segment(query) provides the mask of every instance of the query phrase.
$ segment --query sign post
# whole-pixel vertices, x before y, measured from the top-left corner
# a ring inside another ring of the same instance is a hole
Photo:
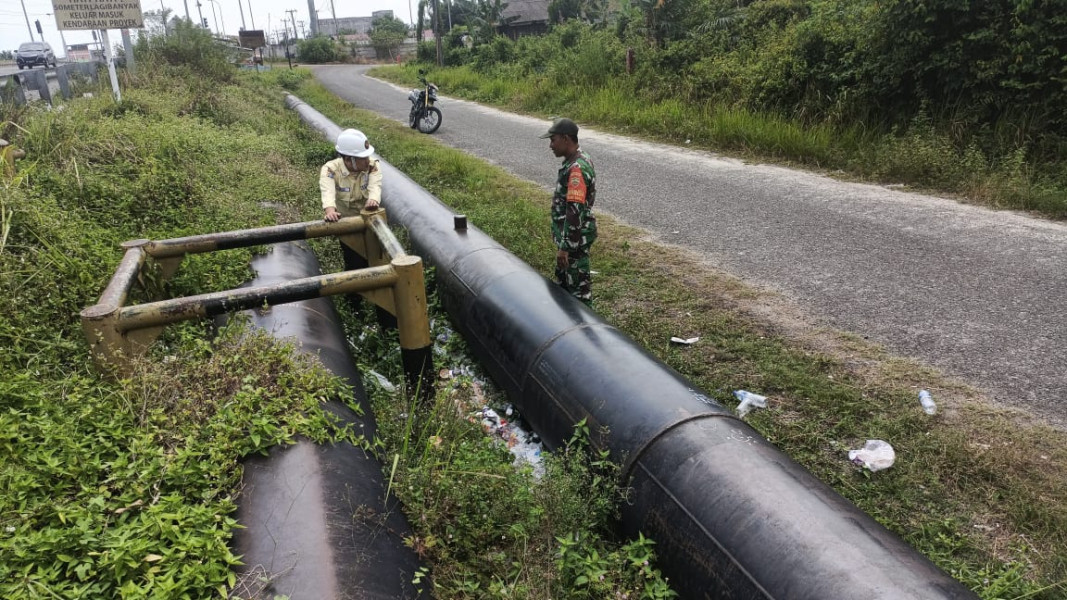
[[[104,46],[109,76],[116,98],[116,102],[121,103],[121,92],[118,84],[117,75],[114,64],[113,55],[113,50],[110,43],[107,29],[100,30],[102,42]]]
[[[262,54],[262,48],[267,45],[263,30],[243,30],[238,34],[239,42],[239,46],[243,48],[251,48],[253,51],[253,62],[257,72],[263,61]]]
[[[143,28],[143,16],[139,0],[51,0],[58,30],[101,30],[110,79],[117,101],[122,102],[112,54],[113,50],[110,43],[107,31],[113,29]]]

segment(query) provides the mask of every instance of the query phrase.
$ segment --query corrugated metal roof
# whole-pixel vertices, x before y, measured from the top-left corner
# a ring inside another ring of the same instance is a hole
[[[506,7],[501,13],[501,21],[510,25],[518,25],[548,21],[548,10],[549,0],[509,0]]]

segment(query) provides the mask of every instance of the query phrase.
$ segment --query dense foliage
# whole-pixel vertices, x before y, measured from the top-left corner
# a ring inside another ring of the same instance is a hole
[[[638,69],[632,86],[653,100],[681,96],[688,101],[727,102],[811,119],[864,120],[879,126],[907,123],[922,111],[956,121],[972,130],[1011,125],[1016,136],[1050,142],[1049,134],[1067,137],[1067,121],[1061,108],[1067,102],[1067,1],[997,0],[989,2],[836,0],[669,0],[665,2],[635,2],[629,9],[612,15],[614,36],[587,35],[583,39],[617,46],[605,76],[623,76],[621,48],[630,47],[636,52]],[[605,28],[596,2],[573,0],[554,3],[558,23],[589,22],[594,29]],[[529,69],[540,67],[527,52],[539,44],[521,40],[518,54]]]
[[[989,2],[929,2],[858,0],[637,0],[600,17],[600,5],[590,0],[571,0],[552,4],[556,22],[545,36],[474,38],[474,48],[464,48],[463,36],[449,31],[442,36],[444,65],[470,69],[484,80],[471,95],[550,115],[562,110],[591,124],[612,125],[725,149],[734,149],[851,172],[881,181],[904,182],[966,194],[994,204],[1034,209],[1059,217],[1067,215],[1067,121],[1067,1],[996,0]],[[430,63],[437,55],[420,45],[418,59]],[[730,121],[745,120],[735,132]]]
[[[194,73],[206,82],[232,82],[234,71],[231,62],[236,58],[229,47],[219,43],[208,30],[193,25],[188,20],[173,20],[171,32],[166,36],[139,36],[135,49],[138,54],[149,60],[145,67],[150,68],[157,64],[178,70],[184,77]]]
[[[313,64],[318,64],[332,62],[338,59],[337,45],[330,37],[323,35],[302,39],[297,42],[297,54],[302,61]]]

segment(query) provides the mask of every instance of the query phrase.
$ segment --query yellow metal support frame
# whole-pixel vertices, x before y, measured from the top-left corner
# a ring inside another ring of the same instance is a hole
[[[316,221],[155,241],[141,239],[124,243],[125,254],[98,303],[81,311],[82,326],[96,362],[102,368],[127,372],[131,358],[142,355],[158,336],[166,324],[240,310],[344,293],[358,293],[395,316],[402,350],[420,352],[427,350],[431,344],[422,258],[406,253],[389,228],[385,211],[381,208],[331,223]],[[369,260],[369,268],[299,279],[275,285],[231,290],[125,306],[130,291],[141,278],[148,257],[158,264],[165,279],[173,276],[185,255],[327,236],[336,237]],[[426,381],[428,365],[419,363],[420,373],[407,373],[409,380]]]

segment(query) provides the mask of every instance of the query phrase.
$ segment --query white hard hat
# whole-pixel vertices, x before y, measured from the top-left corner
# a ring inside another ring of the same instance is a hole
[[[370,144],[365,134],[358,130],[354,129],[346,129],[339,134],[335,148],[337,152],[343,155],[357,157],[368,157],[374,153],[374,148]]]

